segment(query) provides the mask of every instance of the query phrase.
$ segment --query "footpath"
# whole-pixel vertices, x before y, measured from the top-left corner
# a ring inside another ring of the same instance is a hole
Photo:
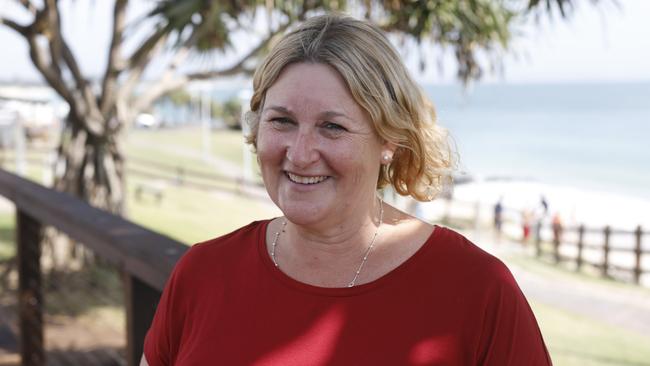
[[[643,289],[637,287],[579,278],[560,271],[532,271],[508,259],[512,255],[530,256],[529,252],[518,243],[503,240],[497,244],[490,232],[479,236],[471,232],[463,232],[466,236],[492,254],[502,259],[510,269],[527,298],[533,301],[552,306],[574,314],[585,316],[601,322],[639,333],[646,336],[650,335],[650,289]]]

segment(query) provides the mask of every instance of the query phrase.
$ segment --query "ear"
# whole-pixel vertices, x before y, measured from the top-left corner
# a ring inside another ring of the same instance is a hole
[[[385,142],[382,146],[380,160],[382,165],[388,165],[392,162],[394,154],[397,148],[397,145],[391,142]]]

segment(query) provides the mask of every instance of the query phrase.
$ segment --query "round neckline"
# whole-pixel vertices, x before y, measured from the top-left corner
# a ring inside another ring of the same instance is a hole
[[[274,219],[264,220],[259,227],[258,238],[258,249],[261,261],[266,268],[274,278],[292,289],[321,296],[340,297],[345,297],[359,295],[383,286],[387,285],[396,280],[407,272],[426,256],[425,253],[435,246],[433,244],[439,236],[442,227],[435,225],[433,231],[419,249],[403,262],[395,268],[378,278],[372,281],[351,287],[321,287],[301,282],[291,277],[276,267],[267,251],[266,244],[266,235],[269,223]]]

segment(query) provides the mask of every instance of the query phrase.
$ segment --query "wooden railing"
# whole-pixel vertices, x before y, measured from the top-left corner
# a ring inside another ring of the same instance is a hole
[[[126,352],[128,366],[138,365],[141,357],[144,337],[152,319],[163,287],[176,262],[187,249],[185,245],[114,215],[92,207],[77,198],[44,187],[0,169],[0,194],[16,205],[17,257],[19,279],[18,292],[21,365],[38,366],[46,365],[43,338],[43,303],[43,299],[40,258],[41,254],[40,245],[44,226],[52,226],[90,249],[104,261],[116,267],[122,272],[125,297],[127,347]]]
[[[247,180],[239,176],[235,176],[203,171],[185,167],[180,165],[161,162],[133,156],[126,156],[126,172],[129,176],[145,178],[164,182],[178,186],[182,186],[202,190],[228,192],[266,200],[266,194],[258,192],[265,190],[261,181]],[[31,149],[30,153],[39,155],[39,157],[20,157],[20,165],[25,169],[26,164],[43,168],[44,175],[50,176],[51,181],[51,173],[54,169],[54,158],[55,150],[49,149]],[[16,162],[16,157],[12,156],[12,152],[0,149],[0,167],[9,162]],[[154,187],[143,187],[152,191],[157,189]],[[44,184],[49,185],[48,179],[43,178]]]
[[[607,226],[599,228],[582,225],[576,226],[562,226],[554,228],[552,224],[548,223],[543,224],[531,222],[531,239],[535,245],[535,251],[537,258],[550,257],[555,264],[574,262],[576,271],[580,271],[586,266],[597,268],[602,276],[615,278],[614,273],[628,273],[631,281],[637,284],[641,283],[643,275],[650,273],[650,243],[647,238],[650,234],[639,225],[633,230],[622,230]],[[478,230],[487,223],[492,224],[493,220],[493,206],[482,205],[478,202],[447,200],[437,219],[444,223],[461,225],[468,229]],[[521,233],[522,222],[519,218],[523,216],[521,211],[505,207],[502,223],[503,227],[508,227],[510,233],[518,233],[508,238],[515,241],[523,241]],[[627,253],[627,258],[624,265],[614,257]],[[503,236],[509,236],[504,231]],[[547,217],[545,222],[550,221]]]
[[[574,261],[576,270],[581,270],[584,265],[590,265],[601,270],[602,277],[610,277],[611,270],[630,272],[634,283],[639,284],[644,273],[650,273],[650,269],[642,268],[644,255],[650,255],[650,250],[643,248],[643,239],[645,235],[649,236],[650,232],[644,232],[640,225],[634,230],[617,230],[607,226],[601,229],[588,228],[583,225],[575,227],[558,227],[548,226],[552,233],[551,238],[543,239],[542,228],[539,224],[536,229],[535,242],[537,258],[549,254],[556,263]],[[633,254],[633,266],[623,266],[612,263],[611,257],[618,253],[624,253]],[[626,236],[633,239],[633,246],[626,246],[613,244],[612,239],[613,235],[620,236]],[[600,262],[592,261],[585,258],[585,250],[594,250],[599,252]],[[585,238],[586,234],[595,234],[601,236],[600,243],[586,242]],[[576,255],[567,255],[562,253],[563,249],[572,246]],[[545,250],[543,243],[545,241],[552,243],[550,250]],[[567,234],[572,234],[576,237],[576,241],[566,240]]]

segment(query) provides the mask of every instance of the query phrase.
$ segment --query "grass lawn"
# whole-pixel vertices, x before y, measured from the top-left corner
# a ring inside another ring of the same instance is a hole
[[[502,259],[507,263],[511,263],[539,275],[559,281],[569,280],[578,281],[588,284],[592,284],[601,287],[605,290],[609,289],[630,292],[634,294],[634,296],[646,298],[650,304],[650,289],[602,277],[599,270],[594,269],[587,266],[580,272],[576,272],[572,263],[565,263],[558,265],[551,263],[549,259],[544,260],[535,258],[531,251],[530,255],[512,253],[504,256]]]
[[[134,156],[148,157],[152,154],[163,154],[165,163],[182,163],[187,161],[187,153],[201,154],[203,150],[202,132],[200,127],[193,126],[169,129],[150,130],[134,129],[128,132],[126,140],[126,146],[127,155]],[[243,160],[242,155],[244,140],[241,131],[227,130],[215,130],[210,133],[211,154],[216,157],[241,166]],[[200,169],[201,165],[191,167]]]
[[[15,255],[16,248],[15,243],[15,215],[12,213],[2,212],[4,213],[0,213],[0,262],[5,261]]]
[[[650,365],[650,335],[645,336],[603,323],[596,320],[539,303],[531,303],[555,366],[609,366],[613,365],[628,366],[635,366]]]
[[[144,181],[140,178],[134,176],[129,182],[128,187],[127,216],[134,222],[188,244],[199,242],[225,234],[249,223],[254,220],[268,218],[281,215],[279,210],[264,200],[242,196],[230,192],[206,191],[188,187],[169,185],[163,189],[163,199],[158,203],[154,197],[143,195],[140,199],[136,199],[135,194],[136,186]]]
[[[609,365],[634,366],[650,366],[650,334],[644,335],[618,327],[597,319],[537,302],[531,301],[531,306],[534,311],[555,365],[560,366],[605,366]],[[624,293],[640,300],[645,299],[650,303],[650,289],[599,277],[590,271],[579,273],[572,269],[542,261],[524,253],[511,252],[501,258],[505,261],[552,281],[576,283],[617,294]]]

